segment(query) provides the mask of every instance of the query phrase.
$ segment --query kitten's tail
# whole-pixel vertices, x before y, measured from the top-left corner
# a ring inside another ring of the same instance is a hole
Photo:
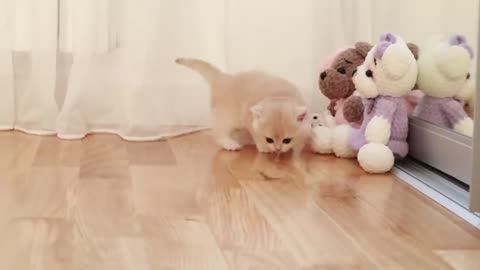
[[[175,61],[177,64],[185,66],[197,72],[206,80],[211,84],[222,75],[224,74],[221,70],[209,63],[205,61],[197,59],[189,58],[177,58]]]

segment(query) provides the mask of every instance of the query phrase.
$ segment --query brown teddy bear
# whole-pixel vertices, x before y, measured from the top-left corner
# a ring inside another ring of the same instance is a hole
[[[333,59],[326,69],[320,73],[319,82],[319,86],[321,93],[330,100],[330,104],[328,105],[328,109],[335,118],[337,124],[343,124],[348,122],[343,119],[343,114],[342,109],[344,101],[354,93],[355,87],[352,81],[352,77],[357,67],[363,63],[368,52],[373,46],[366,42],[357,42],[353,48],[348,48],[339,52]]]

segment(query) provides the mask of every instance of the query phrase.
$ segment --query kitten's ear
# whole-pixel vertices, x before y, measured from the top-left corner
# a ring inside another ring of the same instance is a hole
[[[301,107],[297,107],[296,111],[297,113],[297,121],[302,122],[304,121],[307,115],[307,108],[303,106]]]
[[[257,104],[251,107],[250,108],[251,113],[252,113],[255,118],[259,118],[261,115],[263,111],[263,106],[259,104]]]

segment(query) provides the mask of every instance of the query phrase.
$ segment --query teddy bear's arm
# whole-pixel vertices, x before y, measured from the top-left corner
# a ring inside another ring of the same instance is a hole
[[[449,122],[453,126],[458,122],[468,117],[465,111],[464,111],[462,103],[456,100],[451,99],[441,105],[441,109]]]
[[[343,109],[343,111],[344,117],[347,122],[352,123],[361,122],[363,118],[364,109],[364,105],[361,97],[357,96],[352,96],[346,99]]]
[[[368,143],[376,143],[387,144],[390,138],[391,132],[391,124],[397,107],[395,103],[387,99],[381,99],[376,102],[374,112],[375,110],[375,115],[369,122],[365,130],[365,138]]]
[[[442,109],[445,116],[448,120],[454,130],[462,134],[469,136],[473,136],[473,121],[466,113],[461,102],[454,100],[449,100],[443,104]]]
[[[327,108],[330,112],[332,116],[335,116],[336,114],[336,108],[335,110],[336,104],[336,100],[331,100]]]

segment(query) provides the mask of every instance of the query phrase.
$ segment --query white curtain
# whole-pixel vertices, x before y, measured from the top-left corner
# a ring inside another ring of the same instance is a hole
[[[256,68],[260,68],[291,80],[298,86],[315,111],[323,110],[325,102],[318,89],[317,82],[319,68],[328,56],[338,48],[359,40],[374,41],[381,31],[403,31],[401,22],[408,21],[405,14],[395,14],[395,7],[402,6],[406,11],[415,10],[418,3],[412,1],[348,0],[333,1],[329,0],[203,0],[0,0],[0,129],[16,129],[38,134],[56,134],[62,138],[80,138],[91,132],[111,132],[131,140],[150,140],[193,131],[209,126],[209,95],[207,86],[196,74],[174,64],[174,58],[181,56],[198,57],[209,61],[230,72]],[[424,23],[430,12],[415,12],[419,23]],[[433,16],[431,25],[446,19]],[[441,2],[447,11],[448,1],[432,1],[436,3]]]

